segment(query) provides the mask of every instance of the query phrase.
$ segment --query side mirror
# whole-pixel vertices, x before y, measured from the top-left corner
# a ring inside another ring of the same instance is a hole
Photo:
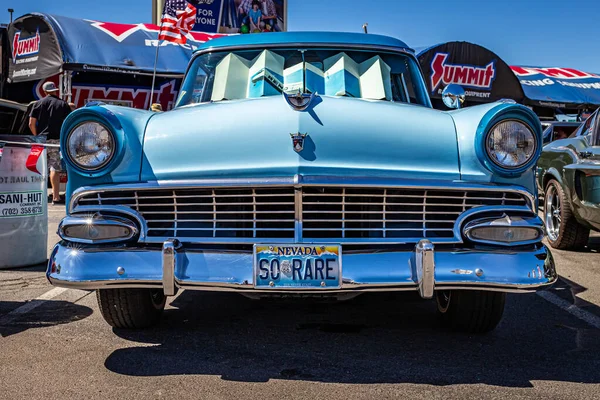
[[[455,109],[460,109],[463,105],[465,101],[465,92],[463,88],[459,85],[455,84],[450,84],[443,90],[442,94],[442,98],[443,102],[448,108]]]

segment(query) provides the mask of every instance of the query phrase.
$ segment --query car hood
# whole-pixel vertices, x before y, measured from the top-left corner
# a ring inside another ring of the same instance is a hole
[[[211,103],[180,108],[167,113],[157,114],[149,120],[145,133],[141,177],[142,181],[240,177],[274,177],[297,175],[378,176],[417,179],[460,179],[457,137],[452,117],[446,113],[415,105],[347,98],[317,97],[307,111],[294,111],[282,97],[276,96],[257,99]],[[293,148],[291,134],[306,134],[303,151],[297,152]]]

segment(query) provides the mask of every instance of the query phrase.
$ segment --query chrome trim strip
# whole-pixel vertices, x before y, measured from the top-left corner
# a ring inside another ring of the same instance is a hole
[[[256,45],[256,48],[249,48],[248,45],[241,45],[217,47],[209,47],[205,49],[197,50],[193,55],[189,64],[190,66],[195,58],[207,53],[214,52],[226,52],[244,50],[273,49],[281,48],[282,49],[310,49],[308,48],[338,49],[363,50],[361,51],[369,50],[395,52],[407,55],[414,59],[416,58],[414,53],[410,52],[408,48],[393,46],[372,45],[366,44],[355,44],[328,42],[329,43],[309,42],[291,42],[287,43],[276,43]]]
[[[162,285],[165,296],[174,296],[176,291],[175,284],[175,269],[177,262],[177,253],[176,249],[179,247],[179,243],[177,239],[170,239],[165,241],[162,247]]]
[[[62,281],[49,277],[49,281],[53,286],[83,290],[95,290],[100,288],[107,289],[132,289],[137,288],[160,289],[162,284],[159,282],[136,280],[122,280],[111,282],[70,282]],[[342,289],[314,291],[308,291],[293,294],[303,294],[308,295],[315,294],[326,295],[359,292],[378,292],[417,291],[418,287],[411,283],[404,285],[377,286],[373,285],[354,285],[352,286],[344,284]],[[264,294],[292,294],[289,292],[273,290],[271,291],[263,291],[254,289],[248,286],[223,284],[219,285],[212,284],[208,285],[198,284],[177,284],[177,287],[183,290],[193,290],[211,292],[216,292]],[[538,287],[516,286],[509,286],[503,287],[499,286],[477,285],[438,285],[438,290],[480,290],[510,293],[532,293],[541,289]]]
[[[201,237],[195,238],[187,238],[183,241],[187,244],[217,244],[240,245],[269,244],[275,242],[279,244],[299,244],[294,238],[237,238],[233,240],[226,238],[205,238]],[[417,243],[423,237],[405,238],[379,238],[375,239],[361,238],[344,239],[343,244],[346,245],[400,245]],[[463,241],[458,241],[454,238],[429,238],[430,241],[435,244],[459,244]],[[335,239],[327,238],[321,239],[316,238],[309,240],[305,239],[300,243],[305,245],[320,244],[326,242],[330,242]],[[161,244],[170,237],[160,237],[149,237],[143,242],[147,244]]]
[[[138,288],[161,289],[161,282],[137,280],[120,280],[112,282],[68,282],[49,277],[49,281],[52,285],[60,287],[83,290],[95,290],[100,288],[107,289],[129,289]],[[417,291],[418,287],[412,283],[407,284],[387,285],[352,285],[344,284],[342,289],[312,291],[308,291],[292,294],[316,294],[325,295],[358,292],[376,292]],[[266,294],[291,294],[290,292],[274,290],[270,291],[263,291],[254,289],[247,285],[225,284],[212,284],[208,285],[202,284],[179,284],[178,282],[177,287],[183,290],[193,290],[211,292],[216,292]],[[532,293],[540,290],[540,287],[530,287],[522,285],[502,286],[494,286],[486,285],[470,284],[468,285],[438,285],[438,290],[480,290],[510,293]]]
[[[433,298],[435,285],[435,272],[434,249],[434,245],[428,240],[422,240],[415,246],[415,264],[418,288],[420,296],[424,299],[429,299]]]
[[[302,242],[303,238],[303,194],[302,187],[294,187],[295,203],[295,207],[294,236],[294,240],[298,243]]]

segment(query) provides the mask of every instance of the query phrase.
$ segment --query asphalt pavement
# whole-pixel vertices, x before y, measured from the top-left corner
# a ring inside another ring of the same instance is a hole
[[[509,295],[504,319],[493,333],[481,336],[452,333],[439,328],[434,305],[411,293],[388,295],[363,295],[344,303],[253,301],[237,295],[183,291],[169,302],[160,327],[146,331],[113,330],[101,319],[93,292],[53,288],[45,281],[44,266],[0,271],[0,399],[100,398],[283,399],[293,398],[332,399],[418,398],[429,399],[600,398],[600,237],[595,234],[585,252],[553,251],[562,280],[551,290],[537,294]],[[50,230],[54,233],[65,207],[50,206]],[[58,238],[51,233],[48,250]]]

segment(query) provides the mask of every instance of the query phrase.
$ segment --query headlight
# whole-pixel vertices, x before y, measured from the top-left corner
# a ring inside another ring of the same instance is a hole
[[[110,130],[102,124],[95,122],[86,122],[77,126],[70,132],[66,142],[67,146],[67,154],[71,161],[79,167],[86,170],[96,170],[106,165],[112,158],[115,152],[115,140]]]
[[[486,151],[491,160],[497,165],[503,168],[510,169],[516,169],[523,166],[529,162],[536,153],[537,146],[537,142],[534,134],[528,126],[521,122],[513,120],[501,122],[494,126],[489,132],[485,141]]]

